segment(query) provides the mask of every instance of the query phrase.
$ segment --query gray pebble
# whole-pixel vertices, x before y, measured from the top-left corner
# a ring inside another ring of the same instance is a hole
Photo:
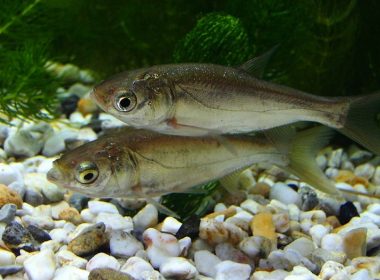
[[[51,183],[47,184],[42,188],[42,193],[45,197],[48,203],[58,202],[63,200],[65,192],[65,190],[53,184],[49,184]]]
[[[23,266],[19,265],[7,265],[5,266],[0,266],[0,275],[2,276],[11,275],[9,274],[14,274],[22,270],[23,268]]]
[[[37,206],[43,204],[44,200],[44,199],[43,195],[39,192],[36,191],[32,189],[26,189],[26,191],[24,197],[24,201],[29,204],[33,206]]]
[[[2,239],[6,245],[10,248],[14,250],[18,250],[22,249],[26,251],[33,251],[37,250],[38,245],[28,230],[27,230],[20,224],[14,221],[13,221],[7,225],[3,233],[2,238]]]
[[[300,188],[298,192],[301,197],[301,210],[303,211],[307,211],[311,210],[317,206],[319,202],[316,192],[311,188],[306,186],[305,186],[301,188]]]
[[[32,225],[29,225],[27,228],[27,229],[33,237],[34,239],[40,243],[42,243],[46,241],[51,240],[51,238],[49,234],[45,231],[36,226]]]
[[[70,205],[75,208],[80,212],[82,210],[87,207],[87,204],[90,199],[90,198],[86,196],[79,193],[73,193],[70,197],[68,202],[69,202]]]
[[[0,213],[0,222],[6,223],[7,224],[11,222],[14,218],[16,214],[17,206],[14,204],[6,204],[1,208]]]

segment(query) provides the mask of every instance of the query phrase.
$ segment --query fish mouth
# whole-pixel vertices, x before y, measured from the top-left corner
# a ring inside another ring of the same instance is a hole
[[[48,172],[46,176],[47,176],[47,180],[55,184],[59,183],[58,182],[62,181],[63,177],[61,172],[55,167],[52,167]]]

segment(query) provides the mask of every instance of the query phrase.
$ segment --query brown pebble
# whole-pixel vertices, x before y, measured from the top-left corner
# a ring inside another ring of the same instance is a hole
[[[353,186],[357,184],[361,184],[367,187],[369,185],[369,181],[366,178],[357,176],[351,171],[347,170],[340,170],[338,173],[337,177],[335,179],[336,182],[344,182]]]
[[[88,278],[90,280],[131,280],[134,278],[132,278],[126,274],[109,268],[99,268],[91,271]]]
[[[227,218],[230,217],[236,214],[236,208],[235,206],[231,206],[226,209],[225,210],[211,213],[204,217],[204,218],[208,219],[212,219],[220,215],[224,215],[226,219]]]
[[[0,207],[1,207],[6,204],[11,203],[15,204],[18,207],[16,208],[21,208],[23,203],[22,199],[18,193],[8,188],[6,185],[0,184]]]
[[[270,186],[267,183],[263,182],[259,182],[252,188],[251,188],[249,192],[252,194],[256,194],[261,195],[266,198],[269,197],[270,190]]]
[[[95,225],[88,228],[78,236],[69,242],[67,249],[72,252],[78,256],[84,256],[96,252],[108,243],[108,239],[107,235],[105,231],[105,227],[104,223],[99,223]]]
[[[357,257],[365,256],[366,254],[366,245],[367,229],[365,228],[358,228],[352,230],[345,234],[344,235],[343,240],[344,250],[346,254],[349,259],[353,259]]]
[[[82,218],[80,214],[76,208],[71,207],[69,208],[63,209],[59,214],[59,219],[61,219],[72,223],[75,225],[81,224],[82,222]]]
[[[335,216],[330,216],[326,218],[326,222],[331,225],[334,229],[340,227],[341,225],[337,217]]]
[[[277,243],[277,235],[275,231],[275,226],[273,222],[273,215],[270,213],[265,212],[261,212],[254,216],[254,217],[251,222],[250,226],[252,231],[253,236],[260,236],[265,237],[272,241],[272,242]]]
[[[78,109],[78,110],[82,115],[86,116],[87,114],[94,113],[98,108],[95,102],[91,99],[87,97],[84,97],[79,100],[77,105]]]

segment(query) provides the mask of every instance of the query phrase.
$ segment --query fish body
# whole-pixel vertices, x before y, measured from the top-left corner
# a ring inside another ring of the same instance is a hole
[[[325,97],[317,96],[258,79],[243,69],[210,64],[174,64],[154,66],[121,73],[101,83],[94,88],[91,95],[102,109],[118,118],[130,126],[152,130],[167,134],[177,135],[196,136],[212,134],[233,134],[264,130],[300,121],[313,121],[339,130],[343,133],[359,142],[376,153],[380,153],[380,146],[375,139],[369,134],[368,130],[373,131],[375,125],[374,120],[375,108],[368,110],[368,106],[380,107],[380,94],[357,97]],[[367,123],[358,123],[358,119]],[[380,136],[380,129],[376,134]]]
[[[95,197],[151,197],[173,192],[182,192],[191,187],[212,180],[218,179],[226,175],[256,163],[263,163],[285,167],[292,166],[292,149],[283,151],[265,137],[261,136],[226,136],[224,140],[228,145],[221,144],[217,137],[210,136],[188,137],[161,134],[142,130],[124,130],[105,136],[66,153],[59,159],[54,162],[54,166],[48,173],[48,179],[58,185]],[[306,166],[303,158],[298,156],[303,162],[293,164],[296,168],[301,165]],[[324,187],[331,187],[331,182],[320,181]],[[292,141],[286,144],[290,147]],[[229,147],[234,149],[233,154]],[[333,186],[330,192],[334,192]],[[314,159],[310,160],[315,163]]]

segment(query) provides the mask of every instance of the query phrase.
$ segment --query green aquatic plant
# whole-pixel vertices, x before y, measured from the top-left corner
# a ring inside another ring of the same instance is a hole
[[[195,26],[178,44],[174,52],[173,59],[176,62],[200,62],[215,63],[225,65],[237,65],[242,63],[249,58],[253,56],[253,50],[251,44],[249,43],[248,36],[244,28],[239,19],[229,15],[215,13],[211,13],[199,19]]]

